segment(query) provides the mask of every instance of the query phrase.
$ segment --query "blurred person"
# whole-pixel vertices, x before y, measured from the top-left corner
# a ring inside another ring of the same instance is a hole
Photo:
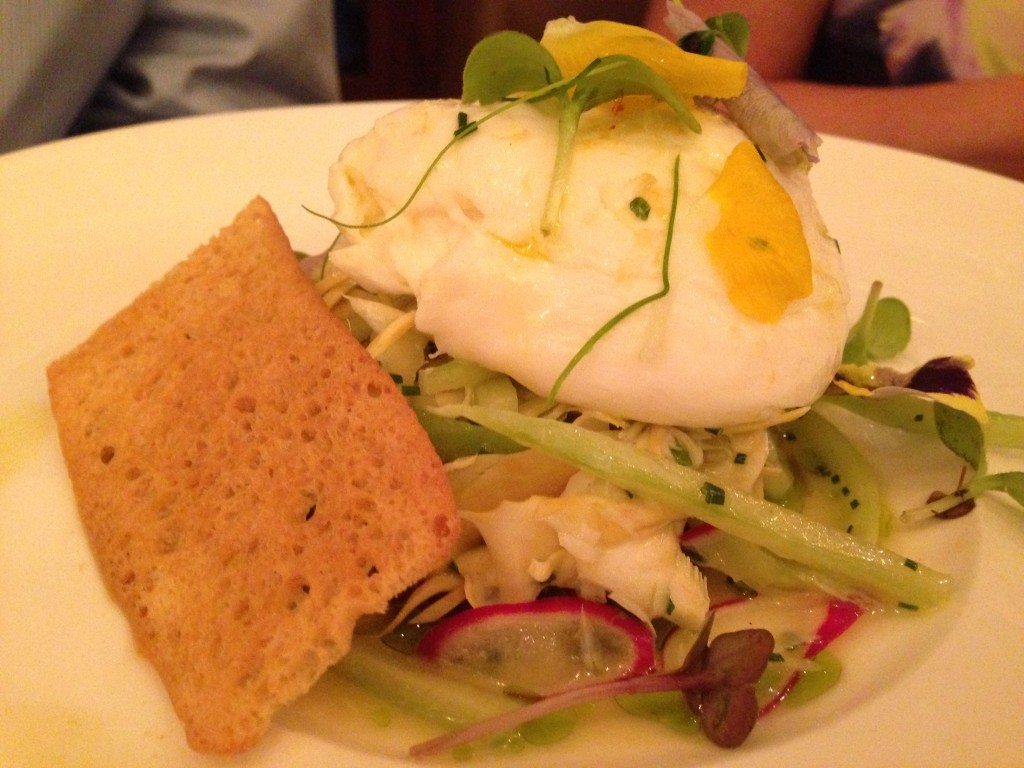
[[[8,151],[76,133],[158,119],[221,111],[339,100],[340,92],[332,0],[60,0],[0,0],[0,151]]]
[[[684,5],[702,18],[739,10],[751,24],[751,39],[746,61],[816,130],[935,155],[1024,180],[1024,0],[796,0],[787,3],[770,0],[685,0]],[[646,25],[674,39],[665,23],[665,0],[652,0],[647,11]]]

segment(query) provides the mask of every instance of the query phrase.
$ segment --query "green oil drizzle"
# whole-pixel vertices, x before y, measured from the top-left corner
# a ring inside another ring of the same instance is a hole
[[[784,704],[791,705],[799,705],[812,700],[825,693],[837,684],[841,675],[842,665],[838,657],[824,649],[814,657],[810,667],[803,672],[797,682],[785,697]]]

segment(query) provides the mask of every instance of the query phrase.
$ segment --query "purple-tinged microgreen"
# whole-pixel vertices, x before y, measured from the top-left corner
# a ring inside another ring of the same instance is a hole
[[[615,697],[671,691],[682,692],[695,706],[704,731],[713,742],[724,747],[738,746],[752,730],[757,718],[756,698],[752,709],[748,700],[774,649],[774,637],[764,629],[751,629],[725,633],[708,643],[711,621],[710,615],[681,669],[675,672],[643,675],[577,687],[530,703],[518,709],[506,712],[410,747],[409,756],[419,758],[440,754],[484,738],[511,731],[537,719],[582,704]]]
[[[969,371],[971,363],[969,359],[953,356],[945,356],[931,359],[913,371],[910,375],[906,386],[910,389],[937,394],[958,395],[978,400],[978,391]]]
[[[937,436],[946,447],[980,473],[985,473],[985,445],[988,432],[985,425],[992,420],[978,399],[977,389],[969,371],[971,360],[961,357],[949,356],[932,359],[907,374],[875,364],[842,366],[834,383],[857,396],[825,396],[821,401],[838,405],[865,418],[914,433]],[[996,445],[1021,447],[1024,443],[1024,418],[1001,414],[997,417],[995,426]]]

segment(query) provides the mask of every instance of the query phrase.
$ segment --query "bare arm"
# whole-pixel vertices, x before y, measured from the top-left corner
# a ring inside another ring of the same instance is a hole
[[[836,86],[796,81],[775,81],[771,86],[816,130],[889,145],[946,158],[1024,180],[1024,77],[1011,75],[996,78],[901,87],[879,87]]]
[[[739,5],[735,0],[686,0],[685,5],[703,18],[739,8],[749,20],[752,35],[747,60],[815,130],[899,147],[966,163],[1024,180],[1024,77],[1014,76],[913,86],[871,87],[830,85],[799,80],[815,37],[828,6],[827,0],[804,0],[782,3],[772,0],[750,0]],[[651,0],[647,20],[651,28],[663,32],[664,0]]]
[[[702,19],[732,11],[741,11],[751,27],[751,42],[746,59],[765,80],[794,79],[801,76],[830,0],[744,0],[683,0],[683,4]],[[666,36],[672,37],[664,24],[665,0],[650,0],[646,18],[648,27]]]

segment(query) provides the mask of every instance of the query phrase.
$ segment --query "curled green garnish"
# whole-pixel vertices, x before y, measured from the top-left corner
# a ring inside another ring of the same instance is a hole
[[[489,36],[476,45],[469,55],[463,74],[463,102],[480,102],[484,106],[501,101],[501,105],[472,122],[462,111],[452,137],[436,155],[404,203],[392,214],[378,221],[366,223],[341,222],[305,207],[307,211],[333,223],[339,229],[369,229],[389,223],[406,211],[423,187],[430,174],[444,156],[455,144],[476,131],[485,122],[515,106],[525,103],[538,103],[557,97],[560,106],[558,138],[554,172],[541,225],[544,234],[550,233],[557,225],[568,177],[572,150],[577,129],[583,113],[603,103],[632,94],[652,95],[667,103],[687,126],[699,134],[701,127],[669,83],[634,56],[612,55],[597,59],[573,77],[564,78],[552,56],[538,42],[521,33],[506,31]]]
[[[364,223],[354,223],[342,222],[303,206],[307,212],[333,223],[339,230],[348,229],[367,229],[382,226],[396,219],[408,209],[425,184],[430,174],[444,156],[455,144],[474,132],[488,120],[527,100],[526,96],[506,103],[476,120],[470,121],[460,111],[457,126],[451,138],[435,156],[404,203],[393,213],[385,218],[374,222]],[[545,93],[565,84],[556,83],[533,93]]]
[[[661,267],[662,287],[656,292],[640,299],[623,309],[602,325],[581,347],[571,359],[556,379],[548,395],[548,401],[553,403],[564,382],[572,371],[578,364],[611,329],[627,317],[646,305],[666,296],[670,291],[669,270],[669,262],[679,195],[679,169],[680,159],[677,155],[673,169],[673,191]]]

